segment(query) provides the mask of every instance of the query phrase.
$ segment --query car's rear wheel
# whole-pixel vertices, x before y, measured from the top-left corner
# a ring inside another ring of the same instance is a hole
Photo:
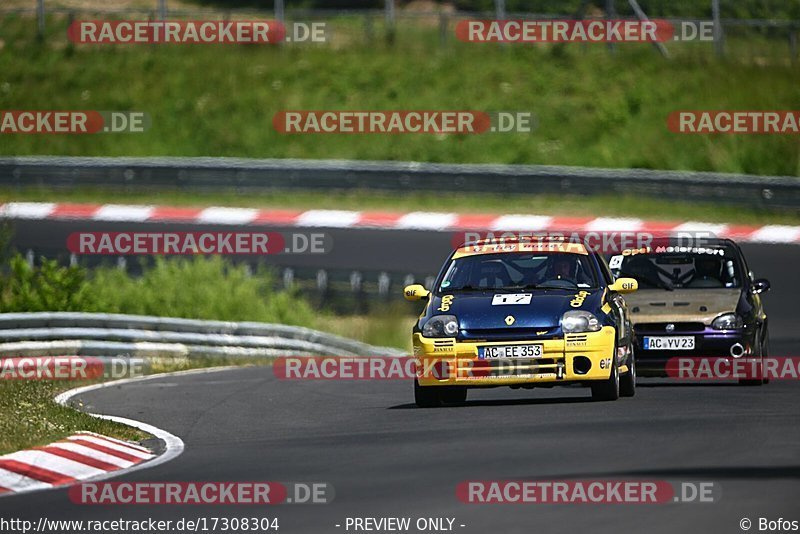
[[[635,358],[632,350],[630,353],[628,364],[628,372],[621,376],[619,394],[623,397],[632,397],[635,395],[636,385],[636,371]]]
[[[442,400],[440,391],[441,387],[431,386],[426,387],[419,385],[418,380],[415,379],[414,384],[414,396],[416,405],[421,408],[432,408],[441,406]]]
[[[591,384],[592,399],[596,401],[614,401],[618,399],[620,394],[620,379],[618,367],[616,361],[616,348],[611,360],[611,370],[609,378],[605,380],[596,382]]]

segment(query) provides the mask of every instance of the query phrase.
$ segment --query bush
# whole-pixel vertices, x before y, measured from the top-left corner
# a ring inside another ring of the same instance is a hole
[[[314,312],[309,304],[293,291],[275,291],[273,275],[265,269],[251,275],[246,265],[235,265],[219,257],[204,257],[168,259],[159,258],[138,277],[134,277],[124,271],[114,267],[102,267],[90,273],[78,266],[63,267],[51,260],[44,260],[39,267],[31,267],[20,254],[11,258],[0,296],[0,312],[73,311],[120,313],[234,321],[254,321],[309,326],[313,326]]]
[[[78,266],[62,267],[54,260],[43,260],[39,267],[31,267],[22,255],[14,255],[9,262],[9,273],[5,278],[0,296],[0,311],[5,312],[70,311],[83,311],[89,303],[86,293],[85,271]]]
[[[307,302],[293,292],[275,290],[273,275],[265,269],[251,275],[246,265],[234,265],[219,257],[170,259],[157,258],[154,265],[147,269],[141,277],[134,278],[119,269],[105,268],[95,271],[88,288],[91,303],[87,311],[94,311],[236,321],[255,321],[309,326],[313,318],[313,312]]]

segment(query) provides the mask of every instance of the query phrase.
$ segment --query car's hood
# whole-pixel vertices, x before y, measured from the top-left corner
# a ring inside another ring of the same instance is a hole
[[[563,312],[582,309],[595,312],[602,297],[602,290],[563,289],[543,289],[514,292],[466,292],[453,294],[447,310],[437,309],[442,307],[442,298],[438,297],[433,301],[433,314],[451,314],[457,316],[461,328],[465,330],[503,328],[551,328],[559,325]],[[506,320],[510,315],[514,318],[513,322]],[[502,304],[503,300],[508,303]],[[513,303],[517,301],[524,303]]]
[[[666,321],[675,322],[702,322],[708,326],[719,314],[735,311],[740,297],[741,289],[720,288],[716,289],[678,289],[671,291],[656,289],[641,290],[625,296],[625,300],[631,313],[631,318],[634,324]]]

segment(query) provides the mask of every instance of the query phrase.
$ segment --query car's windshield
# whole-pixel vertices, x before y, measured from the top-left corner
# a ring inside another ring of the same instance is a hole
[[[486,254],[460,257],[451,261],[438,287],[439,291],[478,290],[506,290],[544,288],[563,289],[586,288],[597,287],[597,276],[589,256],[581,254],[553,252],[554,253],[520,253]]]
[[[721,288],[740,288],[742,283],[742,275],[735,251],[732,247],[723,245],[706,247],[667,247],[664,251],[614,256],[608,261],[614,275],[634,278],[638,281],[640,289],[698,289]]]

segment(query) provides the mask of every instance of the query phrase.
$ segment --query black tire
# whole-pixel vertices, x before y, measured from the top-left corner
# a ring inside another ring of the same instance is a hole
[[[425,387],[419,385],[418,381],[415,378],[414,385],[414,396],[416,405],[420,408],[432,408],[442,406],[442,400],[440,391],[442,387],[432,386]]]
[[[466,402],[467,394],[467,388],[462,386],[448,386],[440,388],[441,390],[440,397],[443,404],[461,405]]]
[[[769,382],[764,379],[764,357],[766,357],[768,352],[768,339],[763,345],[762,343],[759,353],[759,378],[751,379],[739,379],[739,386],[760,386]]]
[[[621,397],[632,397],[635,395],[636,387],[636,375],[635,358],[632,350],[631,349],[628,363],[629,371],[620,377],[619,393]]]
[[[618,399],[620,394],[620,379],[618,367],[616,360],[616,348],[611,359],[612,365],[609,378],[605,380],[591,383],[592,399],[596,401],[614,401]]]

